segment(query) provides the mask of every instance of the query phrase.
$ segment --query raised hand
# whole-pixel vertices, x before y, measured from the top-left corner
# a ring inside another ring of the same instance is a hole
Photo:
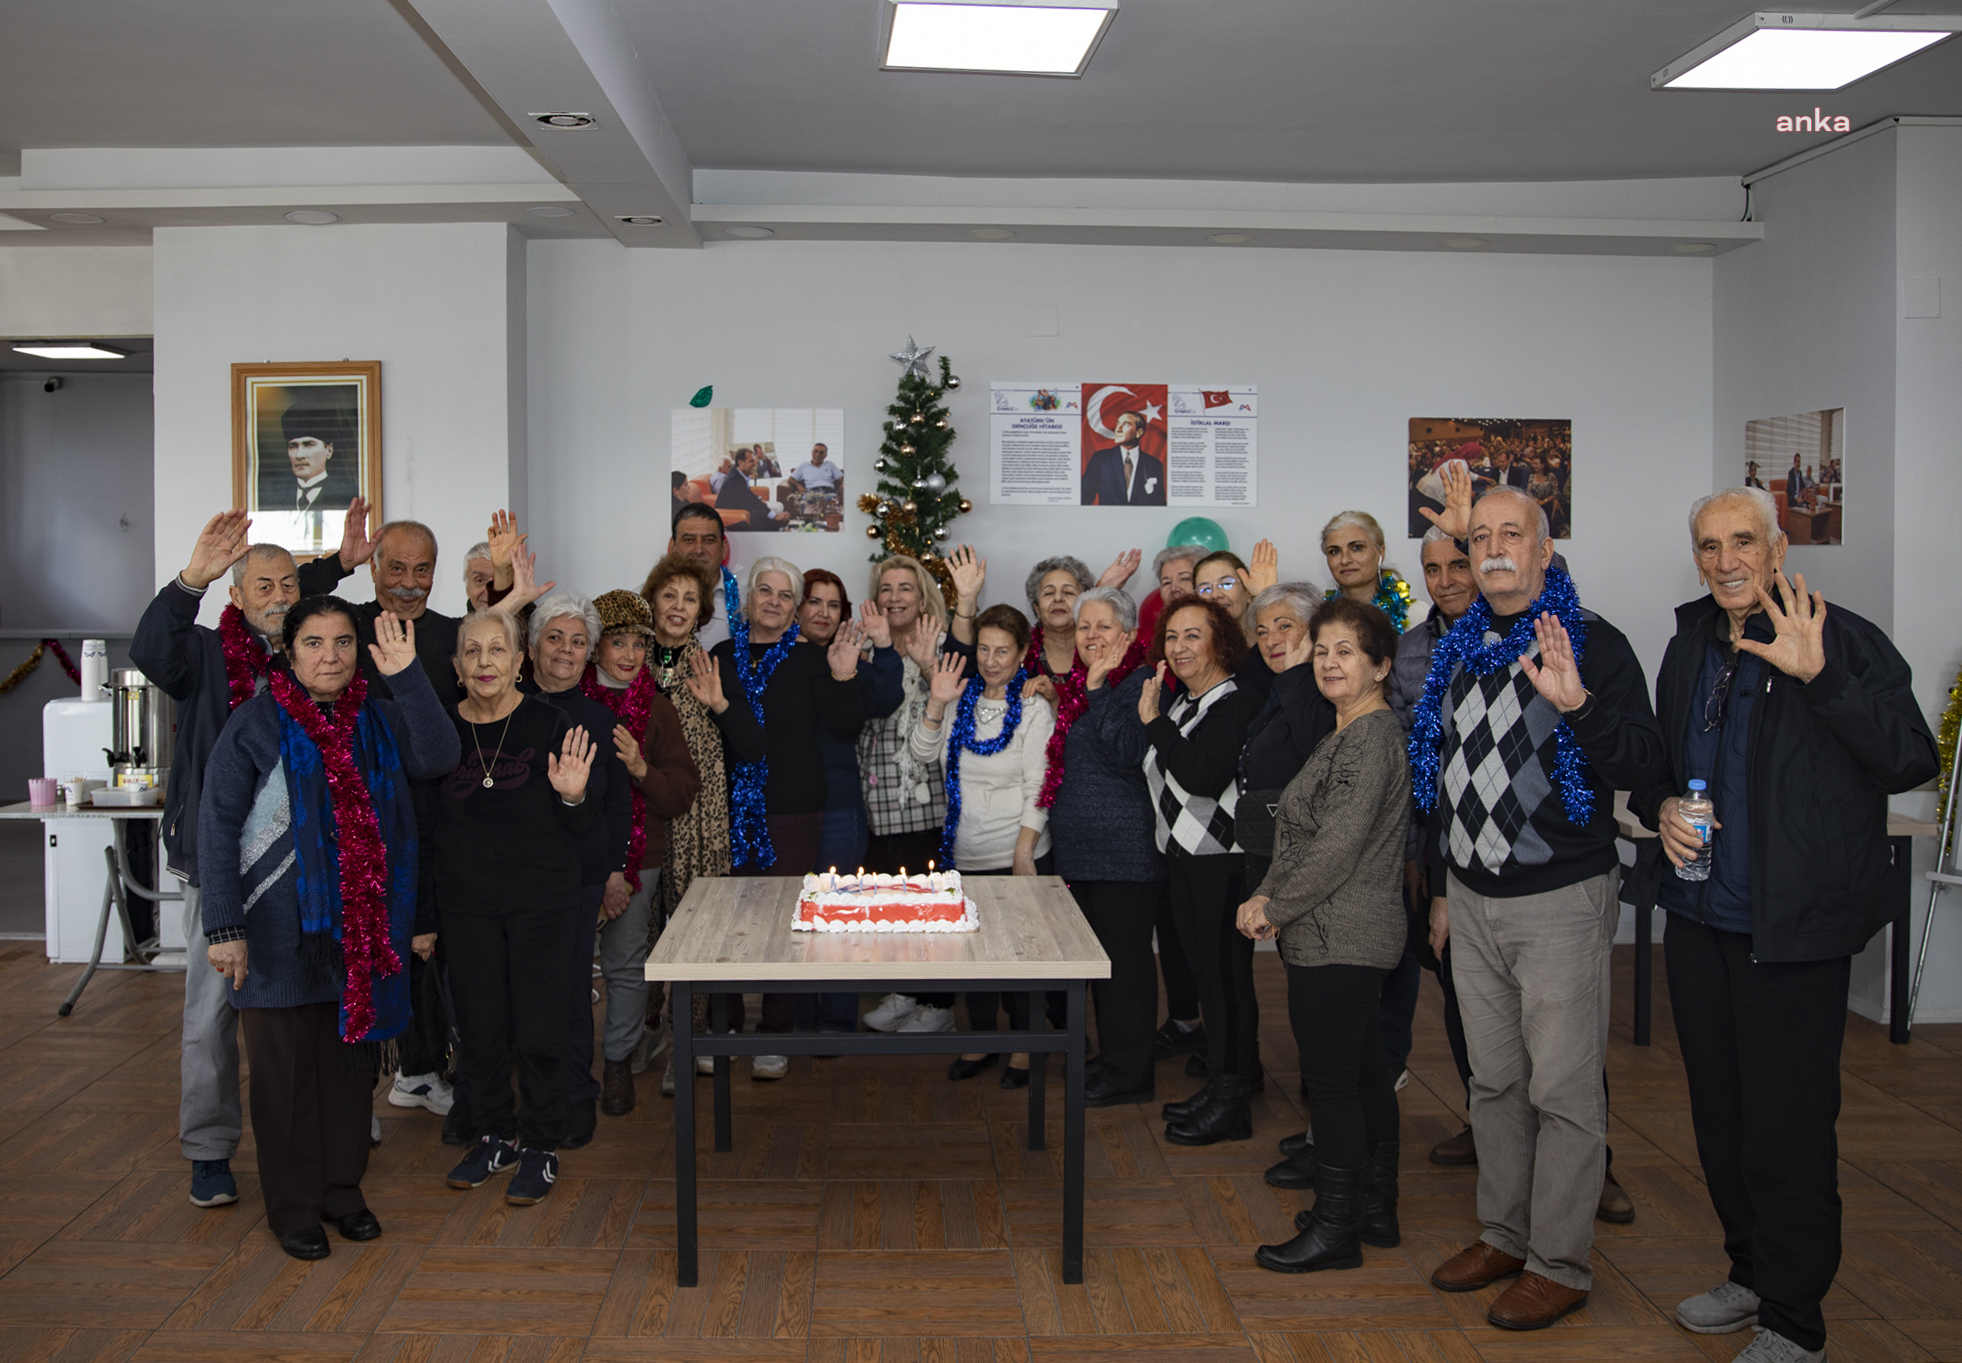
[[[1446,490],[1445,509],[1442,513],[1434,512],[1427,507],[1420,509],[1425,517],[1459,542],[1469,539],[1472,501],[1473,481],[1469,470],[1461,460],[1448,461],[1437,470]]]
[[[1586,699],[1586,691],[1578,670],[1568,633],[1558,617],[1549,612],[1541,615],[1535,622],[1535,633],[1540,655],[1537,666],[1530,657],[1522,655],[1520,661],[1522,669],[1540,694],[1563,713],[1577,709]]]
[[[947,560],[959,601],[970,606],[976,603],[985,581],[987,569],[986,559],[979,559],[971,545],[960,545]]]
[[[1141,722],[1148,725],[1160,716],[1160,701],[1168,667],[1167,663],[1162,661],[1157,664],[1154,678],[1147,681],[1140,694],[1138,706],[1139,715]]]
[[[1314,645],[1313,638],[1304,627],[1296,631],[1283,656],[1283,671],[1287,671],[1307,663],[1312,659]]]
[[[510,591],[492,608],[514,616],[557,586],[554,580],[540,584],[535,581],[536,554],[528,550],[525,544],[526,536],[519,535],[508,567]]]
[[[688,657],[689,672],[684,682],[692,696],[718,716],[726,711],[729,703],[725,694],[719,664],[698,646]]]
[[[559,754],[549,755],[548,780],[565,803],[577,805],[584,799],[586,786],[596,749],[583,727],[576,725],[568,729]]]
[[[1111,672],[1121,664],[1129,648],[1132,635],[1120,634],[1117,638],[1107,643],[1101,642],[1092,645],[1094,656],[1085,655],[1085,685],[1087,692],[1100,689]]]
[[[882,609],[875,600],[869,598],[861,602],[860,613],[860,626],[862,637],[870,642],[876,648],[890,648],[892,644],[891,629]]]
[[[1099,577],[1096,583],[1098,587],[1122,588],[1137,571],[1141,563],[1142,555],[1139,549],[1134,548],[1122,552]]]
[[[1823,593],[1807,593],[1803,574],[1796,575],[1796,585],[1780,571],[1776,580],[1782,605],[1760,586],[1757,594],[1775,629],[1775,638],[1769,645],[1740,636],[1734,640],[1736,647],[1760,658],[1804,683],[1814,679],[1824,667],[1823,627],[1827,614]]]
[[[904,655],[925,672],[932,673],[939,644],[938,635],[931,616],[923,613],[903,646]]]
[[[637,781],[645,777],[648,770],[638,738],[624,725],[616,725],[612,732],[616,753],[632,778]]]
[[[930,685],[930,700],[936,706],[943,709],[959,697],[964,686],[963,675],[966,668],[966,659],[959,654],[950,652],[941,654],[931,672]]]
[[[834,679],[841,681],[849,680],[855,677],[860,658],[860,644],[861,633],[855,623],[849,618],[841,621],[827,650],[827,661]]]
[[[414,645],[414,624],[392,613],[384,611],[379,614],[375,623],[376,642],[370,645],[370,652],[378,671],[385,676],[394,676],[418,661]]]
[[[224,575],[247,553],[249,546],[248,530],[251,523],[245,511],[235,509],[218,513],[207,522],[196,541],[190,561],[180,574],[184,585],[194,590],[202,590]]]
[[[367,526],[370,507],[367,499],[357,496],[350,501],[344,521],[342,543],[337,555],[343,567],[351,571],[368,562],[373,557],[374,547],[368,536]]]
[[[1244,580],[1251,594],[1256,594],[1278,583],[1278,550],[1271,540],[1262,539],[1253,547],[1250,563]]]
[[[487,535],[494,575],[494,586],[505,587],[510,585],[514,554],[524,538],[517,529],[515,521],[507,510],[499,509],[493,513]]]

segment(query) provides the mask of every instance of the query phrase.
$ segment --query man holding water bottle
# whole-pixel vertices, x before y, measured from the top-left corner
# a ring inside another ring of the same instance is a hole
[[[1678,1305],[1678,1323],[1697,1334],[1759,1329],[1738,1363],[1794,1363],[1824,1359],[1826,1332],[1820,1305],[1840,1262],[1840,1224],[1835,1127],[1851,958],[1887,918],[1887,796],[1921,785],[1939,769],[1935,743],[1911,689],[1910,669],[1880,628],[1782,574],[1786,544],[1770,494],[1744,486],[1696,501],[1689,515],[1694,560],[1710,595],[1682,606],[1656,683],[1668,768],[1651,789],[1632,792],[1635,811],[1660,834],[1665,855],[1657,901],[1669,912],[1665,949],[1670,996],[1690,1093],[1699,1156],[1732,1267],[1725,1282]]]

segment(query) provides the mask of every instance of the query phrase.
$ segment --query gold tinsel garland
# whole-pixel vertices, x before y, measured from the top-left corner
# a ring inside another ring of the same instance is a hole
[[[9,692],[37,667],[45,654],[46,646],[44,642],[36,644],[30,655],[9,674],[0,684],[0,696]]]
[[[1949,694],[1949,702],[1942,716],[1937,735],[1940,770],[1937,787],[1938,803],[1936,818],[1938,825],[1945,817],[1958,735],[1962,730],[1962,672],[1959,672]],[[1945,858],[1949,849],[1945,846],[1938,853],[1938,858]]]
[[[883,537],[887,553],[896,555],[909,553],[908,547],[896,532],[896,527],[910,525],[916,520],[916,511],[907,509],[907,505],[869,493],[864,493],[858,498],[857,505],[864,514],[881,518],[884,525]],[[958,597],[951,570],[945,559],[929,550],[919,560],[940,585],[943,597],[949,610],[956,609]],[[880,526],[876,524],[870,528],[874,538],[880,537]],[[965,500],[962,504],[963,512],[969,508]]]

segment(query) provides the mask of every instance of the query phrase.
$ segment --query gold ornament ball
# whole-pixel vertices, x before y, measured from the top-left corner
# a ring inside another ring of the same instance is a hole
[[[964,497],[960,500],[959,509],[962,514],[967,514],[972,512],[973,508],[973,503],[968,499]]]
[[[909,443],[904,443],[899,448],[900,454],[909,456],[915,453],[915,447]],[[885,471],[882,464],[879,471]]]
[[[868,538],[876,540],[881,536],[882,531],[880,525],[874,524],[866,526],[866,531]]]
[[[917,411],[911,416],[910,424],[917,425],[923,425],[925,421],[924,413]]]
[[[934,424],[937,429],[947,429],[949,424],[945,418],[939,418]]]
[[[909,500],[902,504],[902,509],[906,514],[911,515],[916,514],[918,510],[917,502]]]

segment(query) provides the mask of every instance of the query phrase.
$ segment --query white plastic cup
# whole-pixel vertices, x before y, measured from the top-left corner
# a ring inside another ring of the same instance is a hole
[[[82,652],[79,668],[80,676],[80,698],[84,700],[102,700],[108,672],[108,653],[106,639],[83,639]]]

